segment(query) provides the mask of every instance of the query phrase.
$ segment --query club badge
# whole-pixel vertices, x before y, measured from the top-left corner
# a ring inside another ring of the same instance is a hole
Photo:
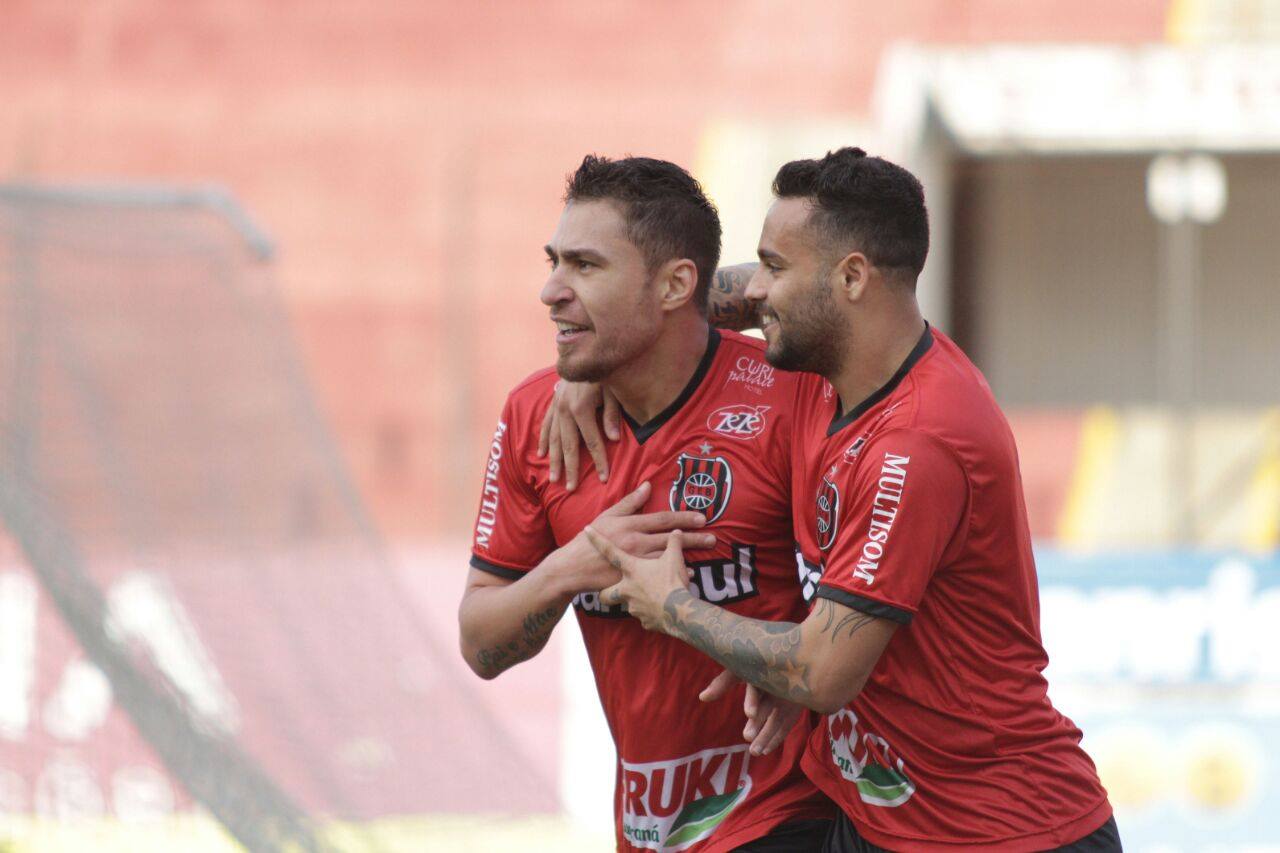
[[[703,513],[709,523],[715,522],[722,515],[728,504],[732,488],[732,473],[729,463],[722,456],[704,457],[681,453],[676,462],[679,472],[671,487],[669,504],[672,511],[695,511]]]
[[[824,477],[816,499],[817,506],[816,521],[817,544],[822,551],[829,550],[834,540],[837,531],[839,516],[839,491],[831,479]]]

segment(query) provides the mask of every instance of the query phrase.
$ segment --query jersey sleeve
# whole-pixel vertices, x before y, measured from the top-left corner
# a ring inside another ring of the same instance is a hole
[[[969,489],[966,473],[951,449],[934,437],[916,430],[896,429],[875,437],[864,449],[856,466],[839,463],[825,473],[818,509],[837,521],[827,540],[822,581],[816,594],[868,614],[905,624],[911,622],[929,582],[968,513]]]
[[[528,445],[532,420],[527,411],[522,411],[513,393],[506,403],[487,451],[479,508],[476,521],[470,566],[514,581],[539,564],[556,546],[544,506],[534,486]]]

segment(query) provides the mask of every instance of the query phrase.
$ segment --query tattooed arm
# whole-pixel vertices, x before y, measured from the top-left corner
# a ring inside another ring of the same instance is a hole
[[[599,590],[617,580],[617,574],[581,534],[546,556],[539,564],[513,581],[473,567],[458,612],[461,653],[473,671],[486,680],[539,653],[576,593]],[[595,518],[592,524],[612,537],[628,552],[643,555],[657,555],[667,543],[667,531],[678,528],[688,531],[706,522],[699,512],[641,512],[652,488],[646,482]],[[680,535],[687,548],[713,548],[716,540],[712,533],[686,532]]]
[[[708,301],[708,319],[713,326],[736,331],[758,327],[759,321],[755,305],[746,299],[745,293],[748,283],[758,267],[757,262],[717,268],[709,290]]]
[[[832,713],[850,702],[860,691],[897,627],[896,623],[866,614],[822,597],[802,623],[772,622],[747,618],[699,600],[688,591],[680,542],[673,536],[660,559],[639,559],[624,553],[593,528],[586,529],[589,540],[621,575],[621,581],[601,593],[607,604],[625,602],[631,615],[639,619],[646,628],[669,634],[703,651],[743,680],[780,697],[824,713]]]
[[[485,679],[493,678],[511,667],[536,655],[545,646],[553,629],[563,615],[572,596],[549,570],[538,573],[532,572],[515,582],[472,568],[468,580],[468,586],[459,610],[462,654],[476,674]]]
[[[897,624],[871,616],[821,597],[803,623],[770,622],[743,617],[695,598],[686,588],[670,591],[663,607],[663,631],[696,647],[746,681],[773,694],[824,713],[832,713],[850,702],[861,690]]]

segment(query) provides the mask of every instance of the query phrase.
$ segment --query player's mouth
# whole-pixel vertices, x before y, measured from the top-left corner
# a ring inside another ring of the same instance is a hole
[[[760,318],[760,328],[762,333],[767,334],[777,328],[779,324],[778,318],[776,314],[766,309],[761,309],[759,316]]]
[[[572,323],[562,320],[556,319],[555,322],[557,329],[556,340],[557,344],[568,344],[576,342],[587,334],[591,330],[588,326]]]

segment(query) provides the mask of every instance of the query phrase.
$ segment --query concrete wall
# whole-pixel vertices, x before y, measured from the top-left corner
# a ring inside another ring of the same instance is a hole
[[[1159,259],[1161,226],[1147,210],[1145,196],[1147,157],[1118,157],[1033,157],[965,161],[957,166],[962,197],[957,212],[956,310],[961,337],[1002,401],[1012,404],[1086,404],[1096,402],[1159,402]],[[1275,215],[1275,199],[1280,196],[1280,157],[1236,156],[1223,158],[1228,172],[1228,204],[1222,219],[1201,229],[1201,275],[1197,309],[1200,340],[1196,358],[1196,400],[1216,404],[1273,404],[1280,400],[1280,222]]]

